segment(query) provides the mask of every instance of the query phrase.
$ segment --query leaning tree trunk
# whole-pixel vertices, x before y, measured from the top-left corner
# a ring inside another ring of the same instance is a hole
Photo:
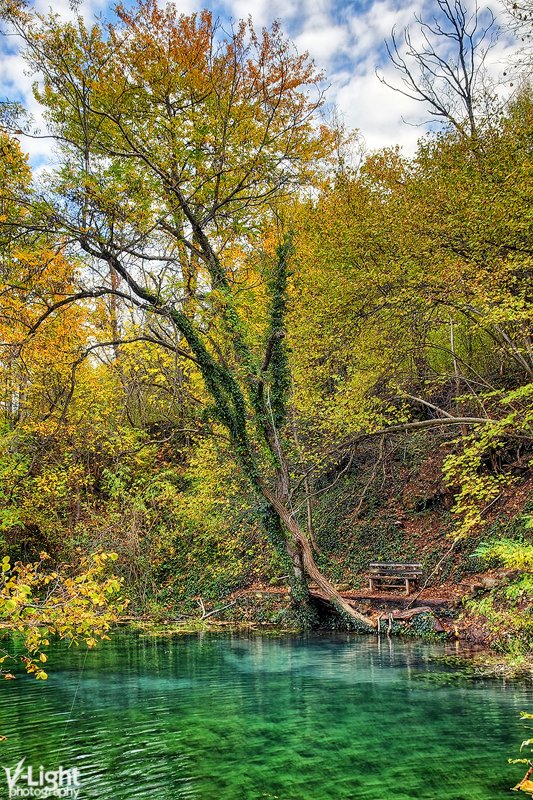
[[[336,608],[348,616],[361,622],[371,628],[376,628],[375,621],[355,610],[323,575],[315,564],[311,548],[306,536],[292,515],[280,500],[268,487],[261,485],[261,491],[266,500],[271,504],[290,533],[294,543],[301,553],[304,568],[308,575],[320,588]]]

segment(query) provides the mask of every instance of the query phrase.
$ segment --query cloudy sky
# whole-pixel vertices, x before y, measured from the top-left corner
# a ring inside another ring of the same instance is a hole
[[[394,25],[399,33],[409,24],[415,38],[417,29],[415,14],[430,22],[437,9],[436,0],[316,0],[217,0],[211,4],[201,0],[176,0],[176,7],[185,14],[197,11],[206,6],[224,23],[251,15],[256,27],[267,26],[276,18],[280,21],[282,29],[294,42],[300,52],[307,50],[319,69],[326,71],[328,108],[336,107],[345,124],[360,131],[369,150],[398,143],[406,154],[413,153],[417,140],[427,128],[424,124],[430,116],[423,106],[387,88],[376,78],[376,70],[392,84],[399,84],[399,79],[387,58],[384,44]],[[4,36],[0,41],[0,97],[21,101],[38,121],[40,112],[31,94],[31,78],[25,74],[24,63],[18,53],[18,43],[14,37]],[[512,36],[503,30],[487,61],[490,72],[495,78],[504,71],[507,59],[516,47]],[[25,146],[34,165],[46,163],[49,144],[44,140],[26,141]],[[82,7],[86,21],[99,12],[106,13],[112,5],[96,0],[84,0]],[[57,0],[52,7],[54,11],[70,16],[68,0]],[[504,23],[505,18],[497,0],[490,0],[490,7],[498,19]],[[49,0],[37,0],[36,7],[41,11],[47,11],[50,5]],[[488,13],[482,5],[482,17]]]

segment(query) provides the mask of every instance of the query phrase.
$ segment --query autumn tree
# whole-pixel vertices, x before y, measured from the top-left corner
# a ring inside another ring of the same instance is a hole
[[[241,304],[245,275],[233,253],[240,248],[241,259],[253,259],[261,229],[270,221],[273,202],[315,183],[326,163],[331,142],[326,131],[317,126],[320,78],[305,55],[298,55],[276,25],[258,36],[248,21],[224,34],[207,11],[187,18],[168,5],[163,11],[152,2],[139,3],[132,11],[117,7],[118,24],[97,23],[88,28],[80,17],[66,24],[54,16],[39,18],[23,4],[4,4],[3,14],[23,39],[28,63],[44,78],[36,90],[61,156],[61,165],[30,204],[43,226],[68,243],[68,253],[82,260],[77,289],[49,306],[40,323],[86,298],[110,294],[137,311],[160,346],[177,348],[200,372],[210,401],[204,415],[227,432],[238,464],[264,502],[264,518],[274,546],[287,553],[294,567],[293,595],[303,608],[306,604],[305,575],[310,576],[343,613],[372,625],[343,599],[315,565],[309,543],[290,509],[291,473],[284,436],[288,379],[283,337],[290,241],[282,241],[265,265],[270,298],[264,310],[265,329],[259,334]]]

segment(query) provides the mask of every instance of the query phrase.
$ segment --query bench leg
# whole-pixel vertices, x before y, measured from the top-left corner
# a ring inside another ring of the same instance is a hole
[[[410,580],[408,579],[406,579],[406,589],[405,594],[408,595],[410,594]]]
[[[372,578],[369,578],[369,587],[370,591],[373,591],[374,589],[374,582]]]

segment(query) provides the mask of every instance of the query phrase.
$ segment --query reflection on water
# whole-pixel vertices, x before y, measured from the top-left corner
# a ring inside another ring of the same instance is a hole
[[[489,800],[505,796],[524,770],[506,763],[520,742],[519,711],[533,708],[532,691],[492,682],[474,686],[445,686],[419,680],[420,673],[435,671],[428,657],[444,650],[444,646],[338,634],[278,638],[212,634],[153,638],[130,633],[119,633],[90,653],[58,647],[51,657],[50,679],[44,684],[22,674],[17,681],[0,682],[0,733],[9,737],[0,744],[0,765],[14,767],[24,756],[28,764],[49,769],[78,767],[81,772],[80,800],[125,800],[129,798],[212,800],[248,800],[277,797],[281,800],[423,800]],[[0,799],[7,798],[7,785],[0,774]]]

